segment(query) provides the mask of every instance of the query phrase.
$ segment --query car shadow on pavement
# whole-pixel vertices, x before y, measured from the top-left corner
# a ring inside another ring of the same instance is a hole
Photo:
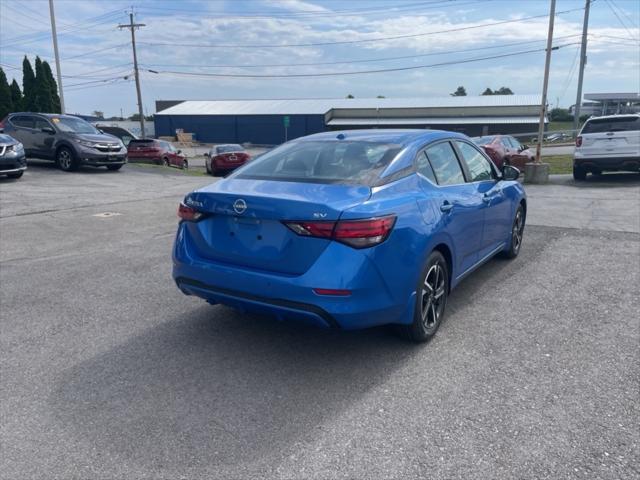
[[[601,187],[632,186],[640,185],[640,176],[638,173],[630,172],[607,172],[600,175],[589,174],[585,180],[576,182],[572,177],[567,176],[563,183],[569,184],[576,187],[586,187],[590,188],[595,187]]]
[[[276,449],[281,450],[299,436],[313,435],[314,428],[380,383],[419,349],[382,329],[354,332],[329,331],[283,324],[267,319],[240,314],[225,307],[201,306],[140,335],[106,353],[68,370],[52,398],[58,422],[75,426],[79,435],[97,451],[108,452],[141,464],[169,463],[191,458],[195,464],[214,465],[253,461]]]
[[[227,307],[202,305],[167,320],[109,351],[66,370],[49,400],[57,422],[73,428],[79,442],[91,446],[92,451],[151,468],[189,460],[194,468],[252,463],[273,455],[281,455],[296,442],[312,441],[325,426],[363,397],[383,384],[416,355],[435,355],[437,338],[428,345],[415,345],[398,337],[387,327],[351,332],[306,327],[239,313]],[[503,280],[512,261],[494,260],[462,283],[451,298],[448,308],[451,317],[475,296],[490,293],[492,284]],[[446,335],[446,322],[439,335]],[[426,377],[414,381],[429,381]]]

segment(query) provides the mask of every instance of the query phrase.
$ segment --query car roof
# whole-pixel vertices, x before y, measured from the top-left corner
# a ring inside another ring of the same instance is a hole
[[[640,117],[640,113],[630,113],[626,114],[617,114],[613,115],[597,116],[593,116],[588,118],[587,121],[606,119],[622,118],[627,117]]]
[[[407,145],[418,141],[423,142],[429,142],[442,139],[455,137],[453,138],[469,139],[466,135],[460,133],[440,130],[416,129],[364,129],[360,130],[347,130],[324,132],[307,136],[296,140],[308,141],[351,140],[387,143],[402,145]]]
[[[14,112],[10,114],[11,116],[22,115],[32,115],[39,116],[47,118],[67,118],[80,119],[82,118],[77,116],[66,114],[45,113],[35,112]]]

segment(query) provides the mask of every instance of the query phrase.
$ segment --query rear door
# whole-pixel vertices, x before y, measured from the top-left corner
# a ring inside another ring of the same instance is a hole
[[[458,276],[470,268],[478,261],[482,243],[484,215],[484,204],[482,198],[473,184],[467,183],[457,155],[450,141],[443,141],[429,146],[419,155],[417,169],[421,175],[438,185],[438,189],[428,188],[428,194],[437,196],[436,203],[441,212],[445,230],[448,234],[455,250],[456,265],[455,270]]]
[[[634,115],[622,115],[615,117],[609,117],[592,119],[587,121],[580,134],[582,138],[582,143],[579,149],[584,157],[607,157],[614,156],[623,157],[627,156],[632,157],[636,157],[640,155],[640,116]]]
[[[479,260],[492,253],[497,249],[503,246],[509,234],[511,222],[511,203],[502,191],[503,186],[490,162],[474,145],[457,139],[454,143],[465,166],[469,184],[474,189],[474,194],[481,198],[483,205],[483,223],[482,244],[479,254]]]
[[[54,158],[54,150],[53,146],[55,139],[55,134],[42,131],[48,128],[55,130],[53,126],[45,119],[40,117],[34,117],[34,128],[32,132],[32,145],[37,156],[46,157]]]

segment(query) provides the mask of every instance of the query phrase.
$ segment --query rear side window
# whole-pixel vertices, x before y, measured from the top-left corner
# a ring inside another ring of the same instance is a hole
[[[465,163],[469,171],[471,182],[489,180],[493,180],[493,171],[489,161],[474,147],[464,142],[456,141],[456,143],[462,155],[462,159]]]
[[[358,184],[373,186],[379,179],[381,173],[400,150],[400,145],[374,142],[354,141],[304,141],[300,142],[291,142],[266,153],[238,172],[237,178],[265,179],[314,183],[335,183]]]
[[[425,152],[423,151],[418,155],[417,159],[417,163],[416,167],[418,172],[431,181],[432,183],[437,184],[437,181],[433,170]]]
[[[640,130],[640,117],[619,117],[615,118],[608,118],[588,120],[583,129],[581,134],[599,133],[621,131],[635,131]]]
[[[29,116],[23,116],[15,116],[10,119],[10,121],[14,126],[28,128],[33,128],[33,118]]]
[[[52,128],[51,124],[47,121],[41,118],[35,118],[34,125],[35,130],[40,130],[44,128]]]
[[[454,150],[449,142],[442,142],[430,147],[426,148],[426,154],[434,171],[438,185],[447,185],[462,184],[466,182],[460,165]]]

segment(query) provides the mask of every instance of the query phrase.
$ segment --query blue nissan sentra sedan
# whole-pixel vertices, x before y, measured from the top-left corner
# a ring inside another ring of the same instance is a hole
[[[421,130],[356,130],[316,134],[290,141],[241,168],[228,177],[187,195],[179,207],[180,220],[173,252],[173,276],[181,292],[247,311],[310,322],[326,327],[354,329],[394,323],[410,340],[426,341],[435,334],[443,318],[448,294],[465,276],[498,253],[508,258],[517,257],[522,243],[527,207],[525,191],[517,180],[520,171],[507,165],[500,172],[486,155],[465,135],[443,131]]]

